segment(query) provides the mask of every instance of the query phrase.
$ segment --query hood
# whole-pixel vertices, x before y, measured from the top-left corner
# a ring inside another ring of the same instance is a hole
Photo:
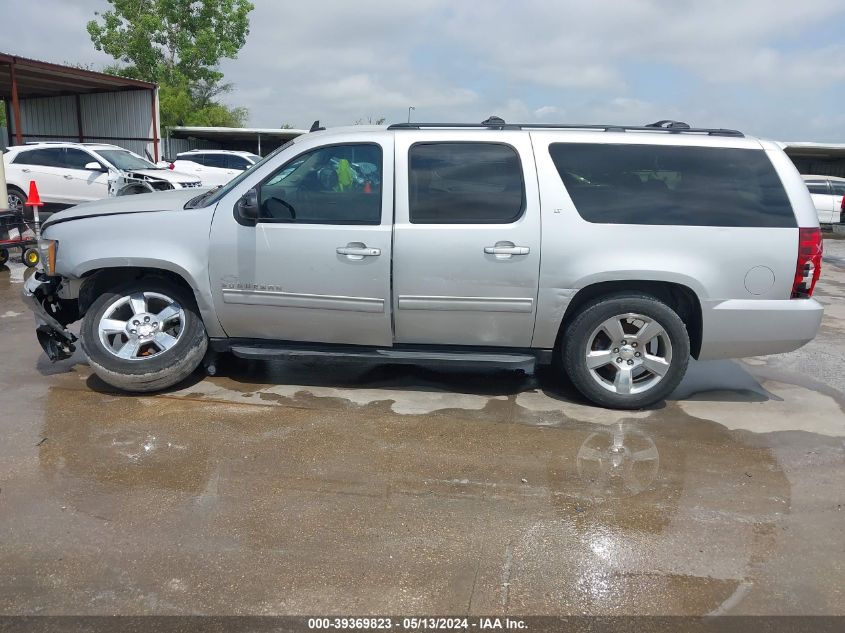
[[[81,204],[53,214],[44,224],[43,228],[59,223],[73,220],[110,215],[151,212],[176,212],[181,211],[189,200],[202,194],[206,189],[191,188],[113,197]]]
[[[133,174],[169,182],[196,182],[200,180],[197,176],[164,168],[158,169],[139,169],[125,170],[124,173],[129,174]]]

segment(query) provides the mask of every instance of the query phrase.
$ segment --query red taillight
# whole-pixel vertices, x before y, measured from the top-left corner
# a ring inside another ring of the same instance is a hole
[[[840,206],[841,211],[844,212],[845,212],[845,196],[843,196]]]
[[[170,170],[174,170],[175,168],[175,164],[171,162],[168,166],[169,171]]]
[[[820,228],[799,228],[799,235],[798,256],[791,298],[807,298],[811,297],[820,275],[823,247]]]

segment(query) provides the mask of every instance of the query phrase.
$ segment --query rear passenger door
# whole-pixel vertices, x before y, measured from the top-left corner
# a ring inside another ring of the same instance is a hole
[[[832,222],[834,207],[834,198],[828,181],[824,179],[812,180],[805,181],[817,212],[820,223],[828,223]]]
[[[831,219],[831,223],[840,223],[843,215],[845,215],[845,182],[841,181],[830,181],[830,185],[832,189],[833,197],[833,209]]]
[[[524,347],[531,345],[536,309],[540,256],[539,195],[530,140],[528,134],[504,132],[493,136],[489,130],[464,132],[403,130],[396,132],[396,202],[394,236],[393,292],[395,342],[402,344],[425,344]]]
[[[14,161],[14,165],[20,165],[26,190],[30,180],[36,182],[40,196],[44,202],[69,204],[73,202],[67,198],[67,182],[63,177],[66,173],[64,166],[64,147],[45,147],[21,152]]]

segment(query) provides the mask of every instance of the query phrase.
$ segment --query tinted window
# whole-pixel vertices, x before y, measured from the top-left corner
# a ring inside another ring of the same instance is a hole
[[[235,155],[226,156],[227,160],[226,165],[229,169],[233,169],[244,170],[251,166],[251,163],[245,158],[241,156]]]
[[[204,154],[203,157],[203,164],[210,167],[221,168],[226,168],[228,164],[227,156],[223,154]]]
[[[35,165],[53,167],[63,167],[64,160],[63,156],[64,152],[62,148],[46,148],[42,149],[38,149],[21,152],[14,161],[15,164]]]
[[[806,184],[811,194],[830,194],[828,186],[827,181],[806,181]]]
[[[510,146],[492,143],[420,143],[412,146],[409,153],[409,210],[411,223],[422,224],[476,223],[495,224],[512,223],[522,215],[525,197],[521,164],[517,152]]]
[[[839,196],[845,196],[845,182],[831,181],[830,183],[832,190],[833,194]]]
[[[84,170],[86,164],[98,161],[87,153],[81,150],[72,148],[66,148],[64,158],[65,167],[72,169]]]
[[[719,226],[794,227],[796,223],[790,204],[779,178],[763,150],[678,146],[555,143],[550,146],[551,157],[580,215],[590,223]]]
[[[260,190],[260,220],[266,222],[286,222],[332,224],[381,224],[382,151],[380,146],[372,144],[352,144],[324,147],[301,154],[281,167],[262,183]]]
[[[204,159],[203,155],[199,154],[184,153],[177,155],[176,160],[180,160],[189,161],[199,164],[204,164]]]

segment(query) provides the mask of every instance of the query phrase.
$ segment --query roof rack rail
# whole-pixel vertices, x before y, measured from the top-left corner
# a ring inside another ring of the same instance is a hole
[[[389,130],[453,129],[529,130],[533,129],[598,130],[610,132],[660,132],[676,134],[685,133],[715,136],[744,137],[743,133],[737,130],[716,128],[693,128],[688,124],[680,121],[664,120],[650,124],[638,126],[595,124],[556,124],[534,123],[506,123],[501,117],[492,116],[481,123],[400,123],[387,126]]]

